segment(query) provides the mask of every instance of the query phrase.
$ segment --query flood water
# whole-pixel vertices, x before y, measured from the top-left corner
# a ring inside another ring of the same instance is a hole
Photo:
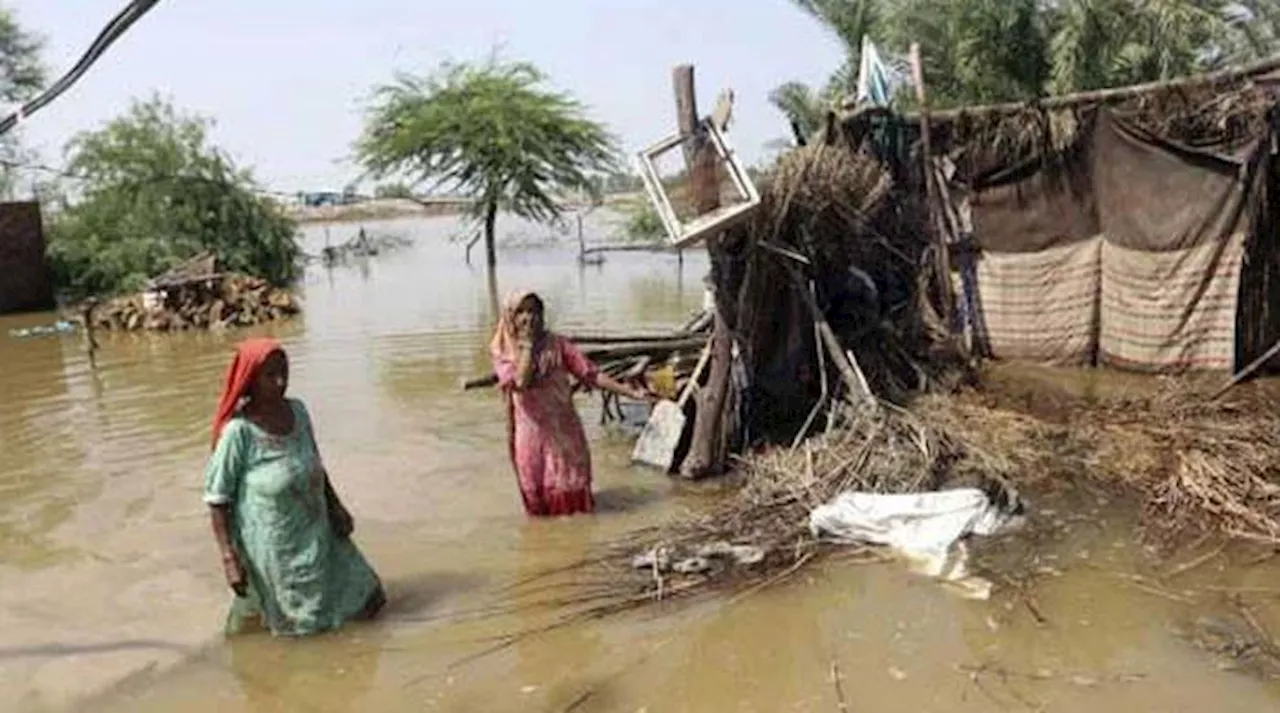
[[[102,335],[97,370],[91,370],[79,336],[9,339],[8,329],[51,321],[49,314],[0,319],[0,699],[4,710],[176,711],[833,711],[844,701],[850,711],[1263,711],[1280,709],[1280,686],[1229,669],[1178,632],[1207,608],[1200,594],[1160,596],[1126,583],[1124,575],[1147,567],[1147,555],[1133,540],[1129,506],[1075,493],[1036,503],[1044,517],[1073,520],[1042,545],[1046,575],[1034,593],[1041,622],[1007,592],[985,602],[965,600],[894,565],[826,565],[738,602],[710,601],[573,626],[526,639],[472,663],[450,666],[507,633],[544,624],[547,614],[502,608],[504,586],[579,558],[592,546],[706,501],[666,478],[628,467],[629,443],[599,427],[597,401],[579,399],[597,460],[598,515],[542,523],[525,520],[504,447],[505,429],[494,392],[461,392],[459,380],[486,372],[485,346],[492,323],[491,290],[482,270],[463,265],[452,219],[393,221],[367,227],[415,237],[414,247],[334,270],[312,266],[302,287],[306,314],[293,322],[230,334]],[[291,392],[309,403],[330,473],[356,519],[356,539],[386,583],[392,602],[382,620],[302,642],[253,635],[228,642],[219,634],[228,598],[200,496],[211,414],[232,344],[249,333],[278,336],[291,353]],[[701,304],[705,258],[628,253],[610,255],[602,266],[578,267],[572,247],[510,247],[502,252],[498,289],[533,288],[545,295],[554,325],[564,331],[655,331],[676,326]],[[1173,582],[1198,592],[1208,584],[1257,593],[1259,619],[1280,633],[1280,567],[1224,568],[1212,561]],[[547,231],[510,222],[499,226],[520,245]],[[310,252],[324,245],[326,228],[308,229]],[[334,244],[352,235],[355,225],[327,229]],[[487,604],[498,608],[489,619],[460,617]]]

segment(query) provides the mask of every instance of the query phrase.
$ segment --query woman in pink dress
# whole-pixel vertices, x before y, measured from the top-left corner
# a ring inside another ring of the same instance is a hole
[[[599,387],[636,400],[652,400],[647,390],[621,383],[603,373],[568,340],[545,329],[543,301],[531,291],[514,294],[505,303],[490,349],[507,410],[509,449],[528,516],[552,516],[591,512],[594,508],[591,459],[584,428],[573,405],[571,375],[588,388]]]

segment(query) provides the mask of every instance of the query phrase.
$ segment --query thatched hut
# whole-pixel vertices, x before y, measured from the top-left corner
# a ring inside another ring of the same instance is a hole
[[[832,552],[806,526],[812,509],[848,492],[907,493],[977,485],[993,500],[1017,507],[1022,493],[1075,480],[1138,498],[1149,537],[1171,546],[1194,534],[1280,547],[1280,411],[1244,400],[1201,398],[1177,380],[1155,394],[1108,396],[1041,413],[994,389],[939,389],[949,394],[908,398],[939,382],[969,375],[974,355],[1156,370],[1231,369],[1263,352],[1280,336],[1273,199],[1276,110],[1270,74],[1279,61],[1194,80],[934,115],[929,135],[938,160],[924,172],[920,117],[864,112],[830,120],[820,140],[783,157],[752,219],[709,242],[717,314],[713,333],[724,382],[712,371],[701,390],[683,472],[699,476],[737,452],[742,486],[724,500],[684,519],[620,537],[584,560],[568,587],[575,610],[565,618],[595,617],[722,587],[753,592]],[[704,560],[732,545],[760,553],[748,562],[727,558],[694,571],[667,570],[663,562]],[[855,273],[873,286],[859,295],[851,287]],[[943,178],[926,191],[926,175]]]
[[[1185,80],[1055,98],[1038,103],[967,108],[929,116],[938,190],[938,227],[949,245],[957,307],[956,327],[967,332],[975,348],[995,357],[1074,365],[1104,365],[1145,371],[1236,370],[1280,340],[1280,286],[1275,277],[1280,266],[1275,219],[1276,84],[1280,62],[1276,61]],[[845,118],[843,139],[857,146],[872,145],[886,162],[923,166],[917,150],[921,117],[876,117],[856,112]],[[896,135],[907,151],[884,150],[885,133]]]

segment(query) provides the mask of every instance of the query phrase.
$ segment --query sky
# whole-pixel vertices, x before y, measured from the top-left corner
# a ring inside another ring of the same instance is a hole
[[[768,141],[791,136],[787,123],[766,99],[770,89],[790,79],[820,84],[842,61],[840,42],[789,0],[470,0],[163,0],[145,17],[134,25],[72,89],[23,123],[23,138],[48,164],[61,165],[63,144],[78,132],[94,129],[123,112],[132,100],[160,93],[181,108],[215,120],[212,139],[272,190],[339,190],[360,173],[348,158],[361,129],[372,88],[392,80],[396,71],[429,72],[444,61],[484,60],[496,49],[504,59],[532,61],[549,75],[552,87],[570,92],[589,107],[590,117],[608,124],[629,156],[673,132],[675,117],[671,70],[680,63],[694,64],[700,112],[709,113],[719,90],[730,87],[736,95],[729,140],[748,165],[768,154]],[[51,80],[70,67],[127,0],[0,0],[14,11],[20,25],[43,36]]]

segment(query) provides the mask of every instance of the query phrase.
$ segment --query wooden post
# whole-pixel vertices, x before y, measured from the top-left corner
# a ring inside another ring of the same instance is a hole
[[[706,387],[697,392],[697,404],[689,451],[681,467],[681,474],[689,479],[723,472],[727,454],[722,452],[722,445],[728,440],[721,436],[724,423],[724,406],[728,390],[732,351],[730,331],[724,317],[724,310],[716,308],[710,346],[709,376]],[[714,148],[699,129],[693,66],[682,65],[674,68],[673,75],[678,127],[682,135],[691,138],[683,144],[695,214],[700,215],[719,208],[719,189]],[[717,236],[706,240],[714,285],[720,248]],[[723,303],[717,295],[717,304]]]
[[[928,211],[932,220],[935,236],[936,268],[939,273],[941,305],[948,334],[954,331],[954,297],[952,288],[949,249],[944,226],[938,208],[938,195],[932,161],[931,130],[924,74],[919,44],[913,42],[910,48],[910,61],[916,97],[919,105],[919,124],[921,132],[921,149]]]
[[[86,346],[91,368],[96,370],[96,352],[99,346],[95,337],[94,312],[98,304],[97,299],[91,297],[84,302],[82,306],[82,320],[85,331]]]

